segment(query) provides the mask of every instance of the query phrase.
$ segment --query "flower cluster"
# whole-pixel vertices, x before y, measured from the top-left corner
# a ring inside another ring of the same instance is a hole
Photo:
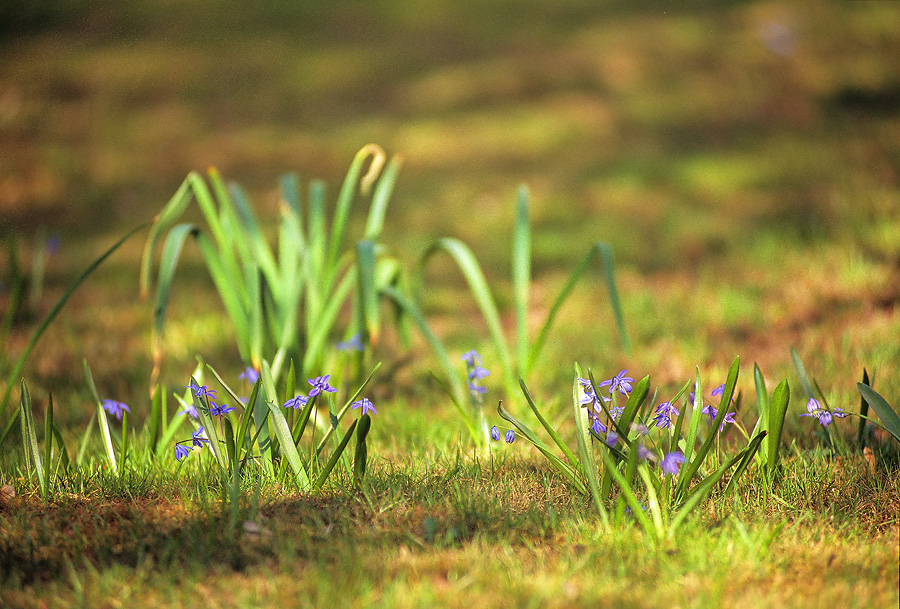
[[[209,443],[209,441],[204,435],[204,427],[202,425],[192,433],[191,439],[178,442],[175,446],[175,454],[176,460],[180,461],[186,457],[195,447],[201,449],[202,449],[204,443]],[[190,446],[186,446],[185,443],[190,443]]]
[[[490,371],[483,367],[481,358],[474,349],[465,353],[461,358],[465,362],[467,366],[468,388],[473,395],[486,393],[487,389],[479,384],[480,380],[485,378],[490,375]]]
[[[515,433],[512,429],[508,429],[505,434],[505,439],[506,443],[510,444],[514,442],[515,438]],[[500,437],[500,432],[497,426],[493,426],[490,431],[491,438],[495,441],[499,441],[501,436]]]
[[[818,400],[811,398],[807,404],[807,412],[800,415],[801,416],[815,417],[824,428],[832,423],[834,418],[843,418],[850,415],[838,407],[831,410],[822,407]]]

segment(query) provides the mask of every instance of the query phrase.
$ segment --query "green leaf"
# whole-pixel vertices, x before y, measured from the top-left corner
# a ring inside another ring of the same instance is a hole
[[[768,453],[766,457],[767,471],[773,474],[778,466],[779,452],[784,423],[790,400],[790,388],[787,379],[783,379],[774,390],[769,403],[769,413],[767,445]]]
[[[516,332],[516,355],[520,367],[527,365],[529,354],[529,345],[527,324],[529,291],[531,280],[531,241],[529,215],[529,193],[527,187],[523,185],[519,187],[517,207],[512,244],[512,272],[513,294],[515,306]]]
[[[106,454],[112,470],[118,476],[118,467],[114,448],[109,428],[108,420],[105,411],[102,406],[102,401],[97,391],[87,360],[85,358],[83,365],[87,383],[96,404],[96,411],[98,422],[103,440]]]
[[[269,415],[275,435],[281,447],[281,451],[291,468],[297,481],[299,489],[303,492],[309,491],[311,487],[310,481],[302,462],[298,451],[292,440],[291,431],[279,405],[274,383],[268,363],[263,361],[261,375],[262,383],[266,396],[266,402],[269,408]]]
[[[549,423],[543,416],[537,407],[524,381],[520,378],[519,382],[524,396],[530,408],[538,420],[550,436],[554,442],[561,450],[573,468],[580,469],[580,463],[571,450],[554,428]]]
[[[801,385],[808,399],[814,398],[815,394],[805,368],[799,355],[793,346],[791,349],[791,356],[794,367]]]
[[[31,395],[23,378],[20,385],[21,391],[20,395],[21,415],[20,419],[26,467],[30,475],[37,475],[42,495],[44,495],[45,488],[44,469],[42,465],[40,452],[37,440],[36,429],[33,416]]]
[[[870,387],[858,382],[857,387],[860,394],[880,418],[882,423],[882,427],[888,431],[900,443],[900,418],[894,410],[880,394]]]
[[[596,509],[603,525],[609,527],[609,516],[601,499],[600,490],[598,480],[599,472],[595,456],[593,451],[588,412],[587,408],[582,408],[578,398],[579,382],[576,378],[573,384],[573,394],[572,398],[576,428],[576,438],[581,459],[581,469],[586,481]],[[576,364],[576,377],[580,376],[580,370]]]

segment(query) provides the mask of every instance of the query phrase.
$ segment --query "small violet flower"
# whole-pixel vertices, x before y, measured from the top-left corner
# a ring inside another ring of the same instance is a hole
[[[642,445],[639,444],[637,448],[638,454],[638,459],[642,461],[647,460],[655,461],[656,457],[653,452]]]
[[[256,383],[259,378],[259,373],[252,367],[248,367],[239,375],[239,379],[245,380],[251,385]]]
[[[130,412],[130,408],[124,403],[108,399],[101,401],[102,408],[111,415],[116,417],[118,420],[122,420],[123,412]]]
[[[509,431],[508,429],[505,435],[505,439],[506,443],[510,444],[514,442],[516,436],[514,431],[510,429]]]
[[[196,408],[193,404],[188,404],[184,410],[178,412],[177,414],[187,414],[195,419],[200,418]]]
[[[712,390],[711,395],[714,396],[719,396],[723,394],[725,385],[724,383]]]
[[[594,391],[589,379],[578,378],[577,380],[581,386],[583,391],[583,397],[579,399],[579,404],[584,405],[591,405],[596,413],[599,414],[603,412],[600,401],[609,402],[612,400],[603,396],[597,396]]]
[[[336,388],[329,386],[328,381],[331,375],[326,375],[309,379],[307,381],[313,388],[309,391],[309,397],[313,397],[323,392],[335,392]]]
[[[665,455],[660,463],[660,467],[665,474],[670,475],[675,475],[678,473],[679,465],[685,462],[685,456],[679,451],[674,451]]]
[[[180,461],[189,455],[192,449],[191,447],[186,446],[179,444],[175,444],[175,457],[177,461]]]
[[[204,427],[200,426],[197,430],[192,433],[192,446],[202,448],[204,442],[209,444],[209,440],[207,438],[203,437]]]
[[[616,447],[619,441],[619,437],[617,433],[613,431],[610,431],[607,436],[607,440],[606,442],[609,447]]]
[[[236,409],[234,407],[230,407],[224,404],[218,405],[211,402],[210,403],[209,411],[211,416],[222,416]]]
[[[490,434],[492,439],[495,441],[499,441],[500,439],[500,434],[499,430],[497,426],[493,426],[490,430]]]
[[[211,390],[205,385],[197,385],[193,383],[185,387],[192,390],[196,397],[205,397],[210,400],[214,400],[216,392],[215,390]]]
[[[364,397],[352,403],[351,406],[354,409],[362,407],[362,415],[368,414],[370,411],[372,415],[378,414],[377,413],[371,401],[368,398]]]
[[[490,375],[489,371],[481,366],[476,364],[471,370],[468,375],[469,380],[479,380],[484,378]]]
[[[712,424],[720,411],[711,405],[707,405],[702,409],[702,413],[710,417],[710,424]],[[725,424],[731,423],[735,423],[735,412],[727,412],[719,428],[719,432],[723,431]]]
[[[477,365],[481,366],[482,362],[478,353],[474,350],[470,350],[462,355],[461,359],[469,365],[473,367]]]
[[[469,383],[468,386],[469,390],[474,393],[483,394],[487,392],[487,388],[478,386],[473,383]]]
[[[609,392],[611,396],[616,390],[623,395],[628,395],[632,390],[633,378],[625,375],[629,371],[626,369],[619,372],[616,376],[611,379],[603,381],[597,387],[609,386]]]
[[[347,352],[360,351],[364,351],[364,345],[359,333],[357,333],[345,341],[337,342],[336,348],[340,351]]]
[[[678,416],[680,413],[674,405],[669,402],[662,402],[657,408],[653,420],[656,426],[656,427],[664,429],[672,426],[672,416]]]
[[[285,408],[289,408],[298,409],[304,406],[308,403],[309,398],[301,395],[298,395],[286,401],[283,406]]]
[[[590,416],[593,420],[590,428],[593,433],[598,436],[602,434],[607,432],[607,427],[600,421],[599,417],[595,416]]]
[[[812,397],[807,404],[807,409],[808,413],[804,413],[799,416],[808,416],[817,418],[822,426],[826,427],[832,423],[834,417],[841,418],[849,416],[849,413],[847,413],[840,408],[835,408],[830,411],[822,407],[819,401]]]

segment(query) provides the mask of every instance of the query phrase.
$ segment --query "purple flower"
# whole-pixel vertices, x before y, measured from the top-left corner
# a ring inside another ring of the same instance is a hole
[[[619,372],[616,376],[611,379],[603,381],[597,387],[609,386],[609,392],[611,396],[616,390],[623,395],[628,395],[632,390],[633,378],[626,376],[628,370],[626,369]]]
[[[206,385],[201,385],[199,386],[193,383],[185,387],[192,390],[196,397],[205,397],[210,400],[214,400],[215,398],[216,391],[208,389]]]
[[[55,254],[59,251],[60,247],[60,238],[59,234],[55,233],[51,235],[47,241],[46,248],[47,254],[51,256]]]
[[[301,395],[298,395],[286,401],[283,406],[285,408],[289,408],[298,409],[304,406],[308,403],[309,398]]]
[[[465,362],[470,366],[474,366],[483,364],[480,357],[475,350],[470,350],[462,355],[461,359]]]
[[[189,455],[192,449],[193,448],[179,444],[175,444],[175,457],[177,461],[181,461],[181,460]]]
[[[236,409],[233,407],[229,407],[224,404],[218,406],[210,401],[209,413],[213,416],[221,416],[226,414]]]
[[[489,371],[481,366],[476,364],[471,370],[468,375],[469,380],[479,380],[484,378],[490,375]]]
[[[364,351],[364,345],[359,333],[357,333],[345,341],[337,342],[336,348],[340,351],[348,352],[357,351]]]
[[[351,406],[353,409],[361,407],[363,415],[367,414],[370,410],[372,415],[378,414],[377,413],[371,401],[368,398],[364,397],[352,403]]]
[[[617,406],[612,408],[611,408],[609,412],[611,417],[617,421],[624,411],[624,406]]]
[[[246,380],[251,385],[256,383],[259,378],[259,373],[252,367],[248,367],[239,375],[238,379]]]
[[[510,444],[514,442],[516,436],[514,431],[510,429],[509,431],[508,429],[505,435],[505,439],[506,443]]]
[[[637,448],[638,454],[638,459],[642,461],[647,460],[655,460],[656,458],[654,454],[648,449],[642,445],[639,444]]]
[[[619,437],[617,433],[613,431],[609,431],[606,442],[608,446],[613,447],[617,445],[619,441]]]
[[[203,437],[204,427],[200,426],[197,430],[192,433],[192,446],[202,448],[204,442],[209,444],[209,440],[207,438]]]
[[[483,394],[487,392],[487,389],[483,387],[478,386],[473,383],[469,383],[468,386],[469,390],[474,393]]]
[[[672,426],[672,417],[681,414],[671,402],[662,402],[656,409],[653,421],[658,428],[668,428]]]
[[[177,414],[187,414],[196,419],[200,417],[196,409],[196,407],[192,404],[188,404],[184,410],[178,412]]]
[[[676,475],[680,464],[684,463],[685,459],[684,455],[679,450],[665,455],[660,463],[660,467],[665,474],[672,475]]]
[[[817,418],[821,425],[825,428],[832,423],[834,417],[843,418],[850,415],[840,408],[835,408],[830,411],[822,407],[818,400],[811,398],[807,404],[807,409],[808,413],[804,413],[799,416],[808,416]]]
[[[335,392],[336,388],[329,386],[328,381],[331,375],[323,375],[325,376],[316,377],[307,381],[313,388],[309,391],[309,397],[313,397],[322,392]]]
[[[712,390],[711,395],[714,396],[719,396],[723,394],[725,385],[724,383]]]
[[[640,436],[645,436],[649,434],[649,430],[647,426],[641,423],[632,423],[631,430],[635,432]]]
[[[589,379],[578,378],[577,380],[581,386],[583,391],[583,397],[579,399],[579,404],[584,405],[591,404],[596,413],[602,413],[603,411],[600,401],[609,402],[612,400],[603,396],[597,396],[594,391]]]
[[[118,420],[122,420],[123,412],[130,412],[130,408],[124,403],[108,399],[102,401],[101,405],[103,409],[111,415],[116,417]]]
[[[603,424],[597,416],[592,416],[593,421],[590,429],[595,435],[599,436],[607,431],[607,427]]]
[[[492,439],[495,441],[499,441],[500,439],[500,434],[499,430],[497,426],[493,426],[490,430],[490,434]]]

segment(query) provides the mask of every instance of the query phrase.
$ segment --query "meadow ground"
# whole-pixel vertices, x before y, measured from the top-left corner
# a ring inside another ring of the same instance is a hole
[[[900,398],[900,75],[900,4],[889,2],[689,2],[678,8],[581,2],[424,2],[413,12],[400,2],[337,2],[300,8],[286,1],[222,12],[211,2],[143,2],[96,8],[75,1],[23,6],[0,32],[0,229],[16,235],[26,261],[39,231],[60,236],[60,251],[48,259],[42,314],[82,268],[126,231],[152,218],[189,172],[212,166],[245,186],[265,217],[275,221],[278,176],[289,171],[324,179],[334,194],[355,151],[370,140],[405,158],[382,235],[392,252],[410,266],[436,236],[459,236],[475,250],[501,303],[511,303],[508,263],[516,187],[523,182],[531,189],[534,257],[532,312],[537,327],[571,268],[596,239],[611,243],[633,352],[626,353],[618,339],[599,272],[575,287],[528,384],[569,434],[563,411],[576,361],[605,377],[627,367],[636,378],[649,373],[665,395],[702,370],[705,379],[723,379],[733,356],[742,356],[741,393],[753,396],[751,365],[757,361],[769,381],[787,378],[800,395],[789,352],[794,346],[831,404],[856,412],[862,369],[875,370],[874,386],[896,406]],[[217,487],[199,472],[139,469],[120,482],[98,473],[46,506],[21,476],[19,453],[3,446],[0,482],[19,486],[19,497],[0,508],[0,602],[12,606],[379,604],[390,606],[532,605],[894,607],[898,602],[897,446],[882,440],[873,473],[853,447],[854,419],[836,422],[839,450],[826,451],[798,396],[791,403],[784,439],[789,472],[775,499],[758,492],[749,476],[733,502],[714,501],[670,545],[651,551],[636,528],[602,536],[588,506],[521,441],[476,459],[458,417],[428,375],[436,365],[421,340],[406,354],[389,335],[376,355],[392,373],[372,386],[379,413],[372,430],[372,470],[366,494],[342,488],[340,478],[324,496],[303,497],[287,488],[264,488],[244,516],[263,531],[232,530]],[[149,410],[151,304],[136,299],[141,238],[136,236],[81,286],[39,344],[24,373],[41,411],[51,390],[67,441],[75,444],[92,411],[80,361],[89,359],[101,394],[127,401],[139,426]],[[173,389],[184,384],[197,354],[231,375],[243,368],[198,253],[187,247],[172,301],[162,378]],[[456,355],[475,347],[491,359],[485,328],[457,270],[437,261],[429,267],[428,318]],[[3,343],[2,377],[27,341],[36,318],[21,317]],[[3,252],[0,279],[6,282],[10,256]],[[9,289],[0,290],[0,311],[9,307]],[[359,231],[363,215],[356,209],[350,223]]]

